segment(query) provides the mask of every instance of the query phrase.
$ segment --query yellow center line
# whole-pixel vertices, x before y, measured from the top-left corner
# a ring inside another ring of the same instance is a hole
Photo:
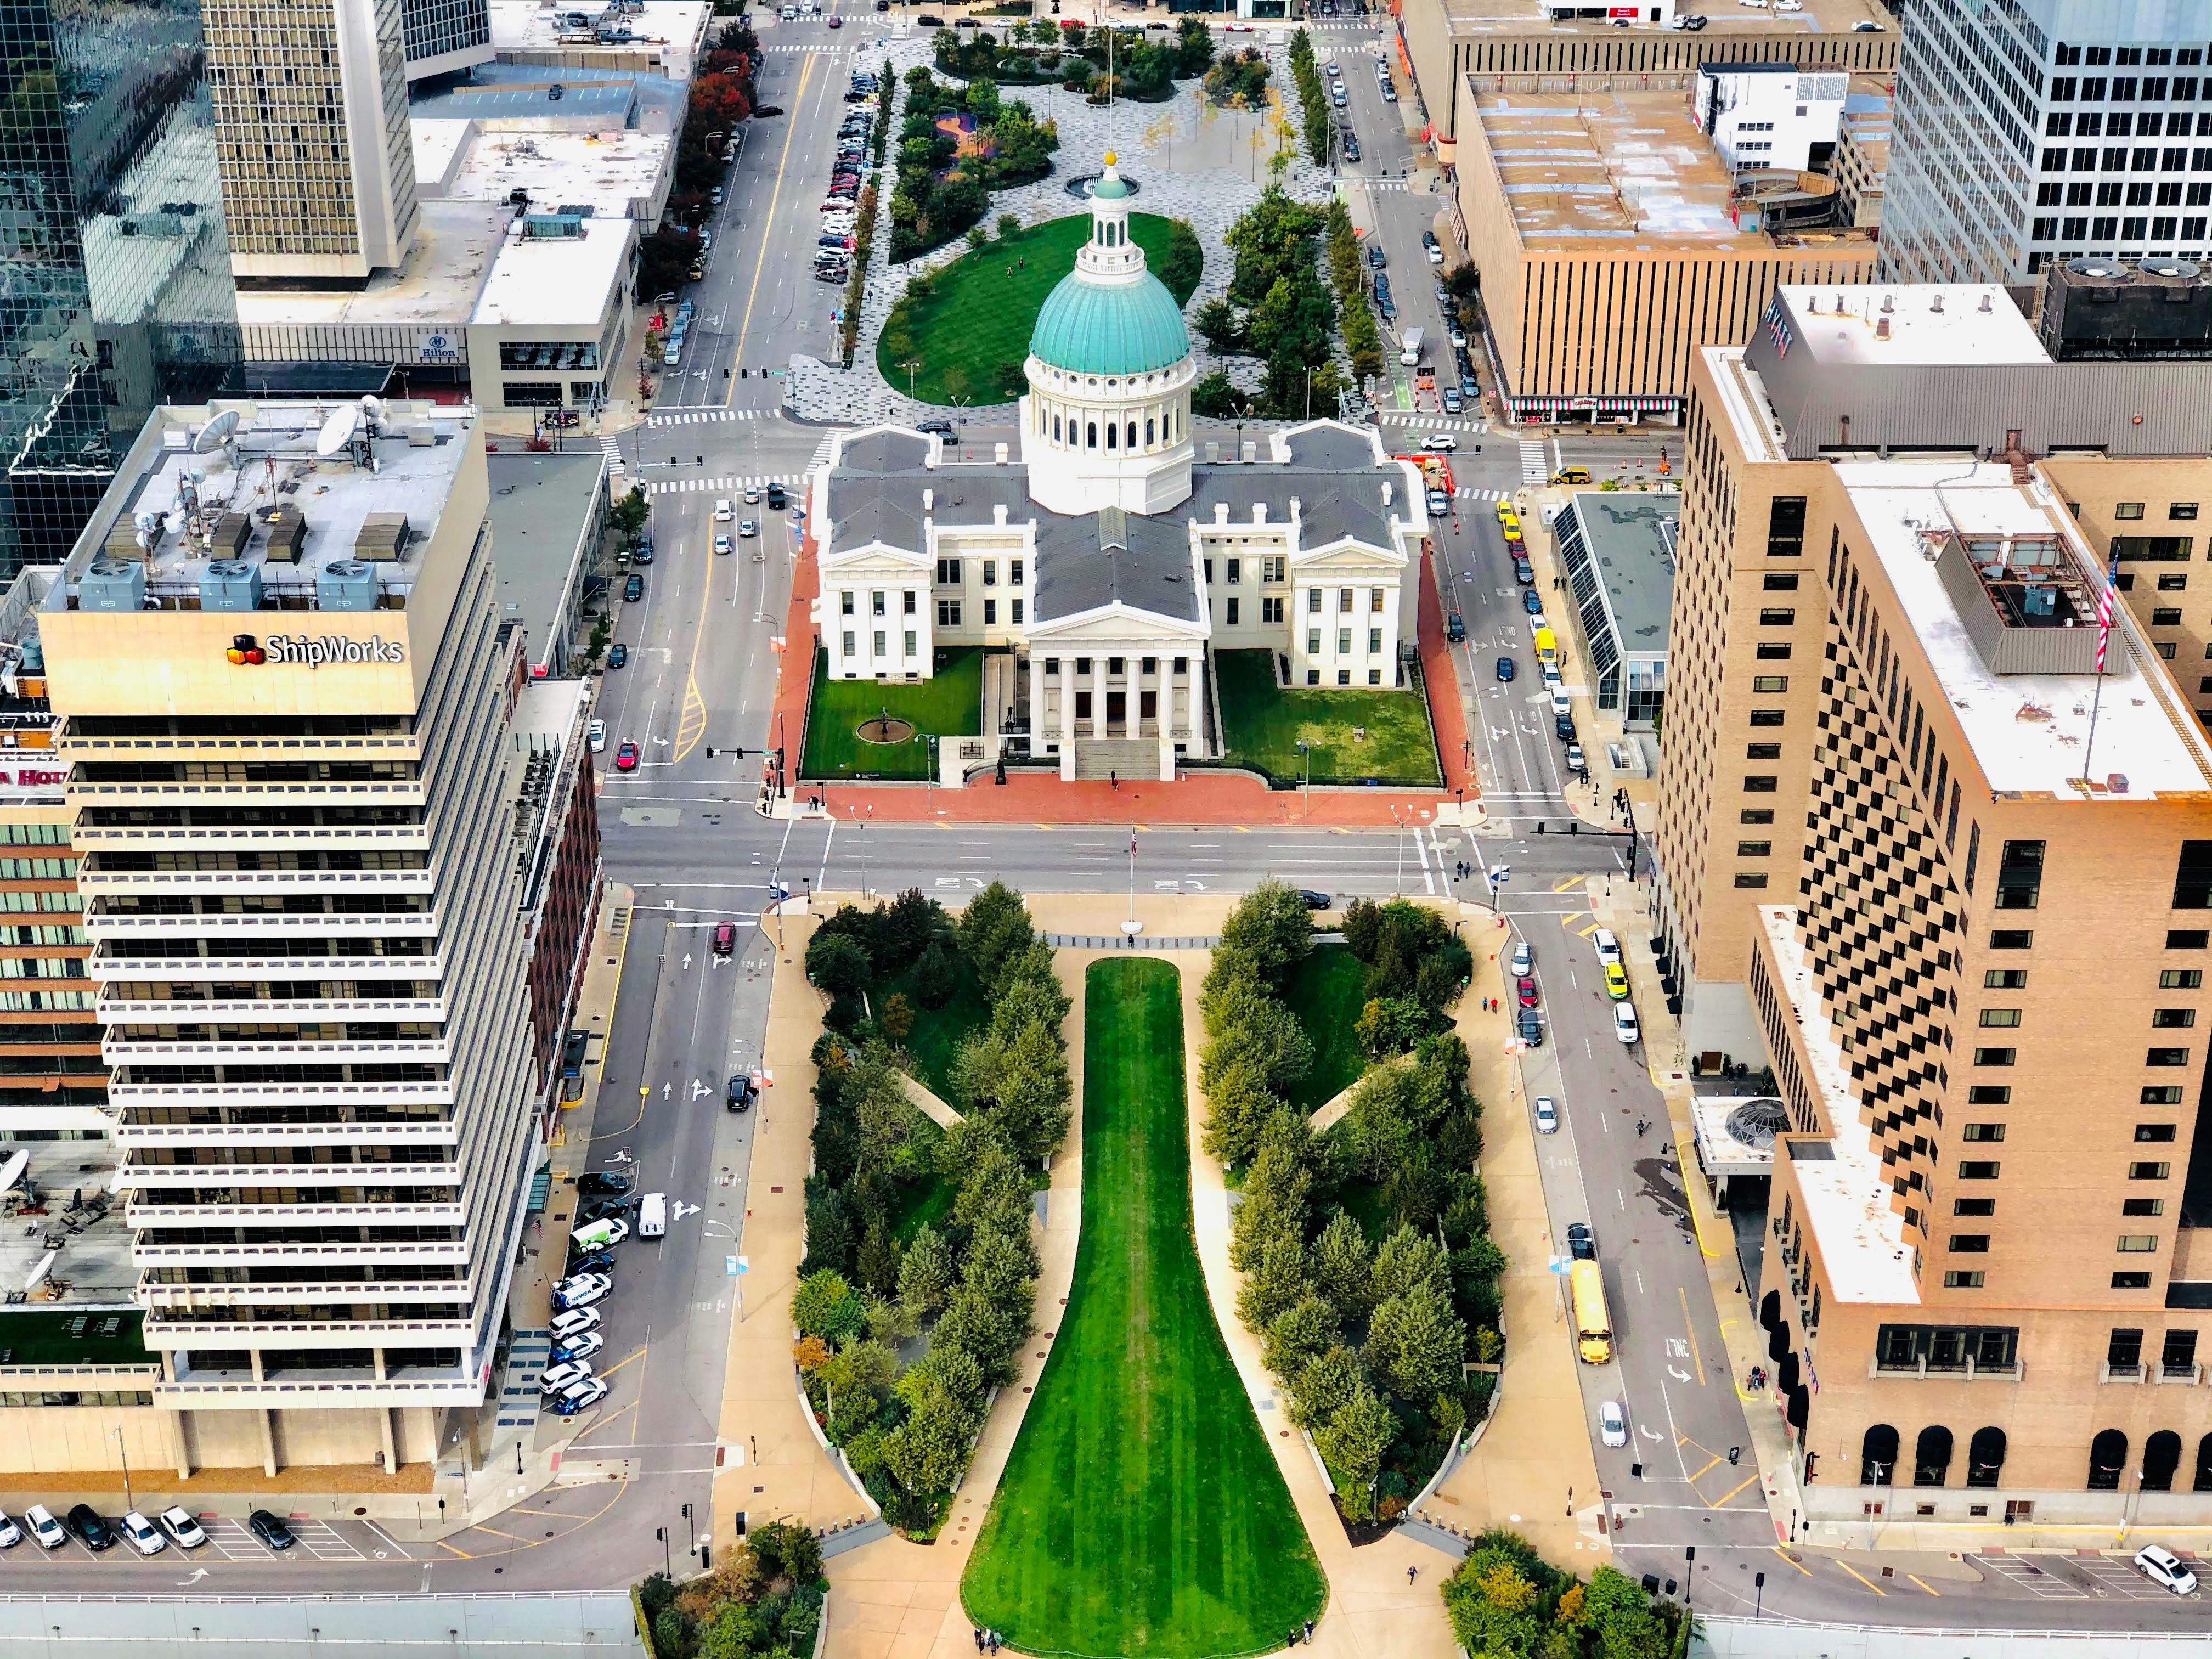
[[[641,1358],[646,1352],[646,1348],[642,1346],[620,1361],[597,1374],[602,1379],[610,1376],[631,1362]]]
[[[1917,1576],[1909,1573],[1905,1575],[1914,1583],[1931,1595],[1941,1599],[1940,1593]]]
[[[1784,1561],[1795,1568],[1805,1576],[1811,1577],[1815,1576],[1801,1563],[1788,1554],[1779,1547],[1768,1547]]]
[[[1886,1598],[1887,1592],[1856,1571],[1846,1563],[1839,1559],[1834,1563],[1842,1570],[1879,1595]]]
[[[623,1415],[634,1410],[638,1401],[633,1401],[603,1420],[597,1423],[579,1435],[575,1443],[580,1447],[583,1442],[617,1422]],[[586,1449],[595,1452],[605,1449],[596,1446]],[[633,1439],[630,1443],[635,1444],[633,1431]]]
[[[1705,1386],[1706,1376],[1689,1310],[1687,1307],[1686,1290],[1678,1285],[1678,1294],[1685,1322],[1686,1333],[1697,1372],[1699,1386]]]
[[[1717,1498],[1708,1500],[1708,1508],[1719,1509],[1727,1504],[1729,1500],[1742,1492],[1759,1480],[1759,1474],[1755,1472],[1736,1486]]]
[[[741,355],[765,265],[765,260],[773,241],[773,230],[791,148],[800,122],[796,115],[787,118],[786,143],[779,160],[777,178],[767,220],[763,226],[753,282],[734,350]],[[806,53],[802,58],[801,79],[793,97],[791,107],[796,112],[801,106],[817,56]],[[733,405],[735,382],[733,374],[725,400],[726,407]]]

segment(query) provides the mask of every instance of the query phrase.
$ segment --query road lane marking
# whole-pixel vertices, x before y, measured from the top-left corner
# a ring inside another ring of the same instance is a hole
[[[1914,1583],[1933,1596],[1940,1598],[1941,1593],[1915,1575],[1908,1573],[1905,1575]]]
[[[1678,1285],[1678,1292],[1692,1358],[1695,1363],[1698,1382],[1703,1387],[1706,1382],[1706,1376],[1686,1300],[1686,1291]]]
[[[775,219],[787,167],[789,151],[802,121],[795,117],[786,125],[786,143],[780,156],[776,182],[764,226],[770,234],[763,238],[756,264],[756,273],[734,346],[734,355],[742,357],[767,254],[778,240],[774,236]],[[791,106],[797,110],[803,101],[816,58],[810,55],[804,61],[799,83],[791,98]],[[733,376],[725,402],[726,406],[732,404],[737,381]]]
[[[1717,1499],[1709,1500],[1708,1507],[1717,1510],[1723,1507],[1732,1498],[1756,1482],[1760,1477],[1755,1469],[1754,1472],[1736,1486]]]
[[[1799,1561],[1787,1553],[1779,1546],[1769,1546],[1772,1552],[1786,1563],[1795,1568],[1806,1577],[1812,1577],[1815,1576]]]
[[[1846,1562],[1838,1559],[1834,1562],[1838,1567],[1879,1596],[1887,1597],[1887,1592],[1850,1567]]]

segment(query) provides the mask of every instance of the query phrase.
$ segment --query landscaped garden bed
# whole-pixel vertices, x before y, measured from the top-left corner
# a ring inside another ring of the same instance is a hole
[[[799,777],[805,782],[834,782],[877,779],[920,780],[934,775],[941,741],[981,734],[981,652],[976,647],[947,647],[935,651],[932,678],[915,683],[830,678],[826,648],[817,647]]]
[[[1279,785],[1373,783],[1436,787],[1443,781],[1425,699],[1418,689],[1279,687],[1273,653],[1266,650],[1220,650],[1213,654],[1219,690],[1225,764],[1258,770]]]

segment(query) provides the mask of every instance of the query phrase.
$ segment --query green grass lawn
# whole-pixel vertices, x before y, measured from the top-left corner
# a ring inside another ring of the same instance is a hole
[[[961,1587],[967,1613],[1024,1653],[1139,1659],[1206,1659],[1275,1650],[1291,1626],[1319,1612],[1326,1586],[1261,1429],[1219,1334],[1193,1244],[1179,975],[1158,958],[1097,963],[1086,981],[1083,1224],[1069,1305]]]
[[[1090,214],[1078,213],[1022,230],[961,257],[935,276],[935,293],[911,306],[914,357],[921,365],[912,378],[912,395],[927,403],[994,403],[1009,395],[997,380],[999,365],[1023,362],[1036,319],[1048,294],[1073,268],[1076,252],[1091,236]],[[1133,212],[1130,216],[1131,234],[1157,275],[1167,250],[1170,227],[1167,217]],[[878,343],[878,368],[888,384],[904,391],[909,384],[903,360]],[[1179,304],[1188,303],[1189,290],[1175,294]]]
[[[988,1024],[991,1012],[972,967],[964,954],[954,951],[955,992],[943,1006],[934,1011],[925,1009],[914,992],[912,971],[883,981],[872,994],[878,1008],[893,994],[905,993],[915,1011],[914,1024],[902,1045],[912,1060],[914,1077],[957,1110],[952,1079],[953,1061],[963,1040]]]
[[[1312,1113],[1358,1079],[1367,1060],[1355,1034],[1354,1024],[1363,1007],[1366,968],[1346,945],[1317,945],[1301,964],[1285,991],[1285,1001],[1297,1017],[1312,1047],[1312,1060],[1304,1080],[1291,1092],[1290,1104],[1300,1112]]]
[[[143,1364],[155,1362],[142,1341],[143,1314],[137,1311],[88,1312],[52,1310],[0,1312],[0,1365]]]
[[[857,735],[858,726],[885,711],[913,723],[918,732],[944,738],[979,734],[981,720],[981,652],[975,647],[950,647],[936,652],[933,678],[920,684],[880,683],[872,679],[830,680],[826,651],[818,647],[799,778],[832,782],[859,778],[921,779],[932,775],[931,744],[918,741],[890,745],[863,742]]]
[[[1215,652],[1227,764],[1253,766],[1292,783],[1306,776],[1305,760],[1296,746],[1301,739],[1312,746],[1310,777],[1312,782],[1358,783],[1370,778],[1401,784],[1441,786],[1425,700],[1417,690],[1277,688],[1270,651],[1231,650]],[[1354,727],[1365,728],[1365,741],[1355,741]]]

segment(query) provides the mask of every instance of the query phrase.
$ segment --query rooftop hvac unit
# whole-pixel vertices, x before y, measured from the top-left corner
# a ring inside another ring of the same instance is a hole
[[[296,562],[303,553],[306,532],[304,517],[298,507],[287,505],[277,505],[265,510],[264,520],[268,534],[266,557],[276,562]]]
[[[356,536],[353,553],[356,560],[389,561],[403,558],[411,534],[406,514],[399,513],[372,513],[365,515]]]
[[[213,531],[210,544],[210,556],[226,560],[243,556],[250,540],[252,526],[250,515],[237,512],[225,512],[219,518]]]
[[[325,565],[317,576],[317,595],[319,609],[334,611],[364,611],[377,609],[380,586],[374,566],[358,560],[334,560]]]
[[[143,562],[125,562],[105,559],[94,562],[79,582],[79,609],[88,611],[121,613],[144,610],[148,585]]]
[[[214,559],[206,564],[199,582],[202,611],[228,612],[255,611],[261,607],[263,586],[258,566],[243,560]]]
[[[421,422],[410,424],[404,428],[407,441],[410,447],[435,447],[435,429],[428,422]]]

